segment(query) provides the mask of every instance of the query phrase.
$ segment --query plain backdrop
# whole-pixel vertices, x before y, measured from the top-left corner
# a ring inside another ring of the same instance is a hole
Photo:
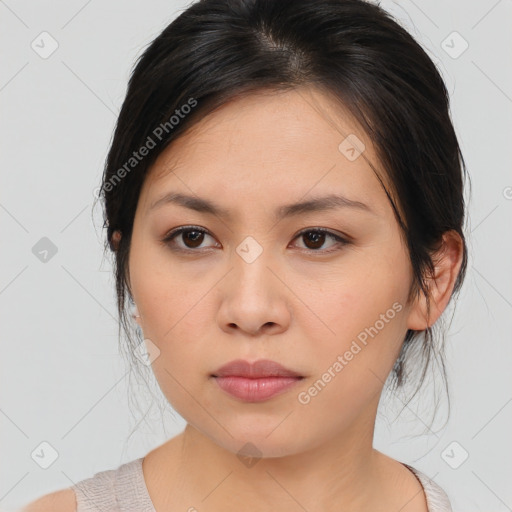
[[[104,258],[101,207],[92,208],[117,114],[121,106],[132,65],[145,46],[188,4],[179,1],[73,0],[31,2],[0,0],[1,199],[0,205],[2,261],[0,276],[1,348],[0,397],[0,509],[10,510],[40,496],[141,456],[183,429],[185,421],[169,408],[162,417],[153,409],[146,417],[130,405],[131,394],[144,391],[136,385],[129,387],[129,374],[118,349],[114,285],[109,261]],[[400,416],[400,397],[380,405],[374,445],[382,451],[425,472],[448,492],[455,512],[503,512],[512,510],[511,372],[512,290],[511,240],[512,202],[512,74],[510,65],[512,2],[508,0],[453,1],[448,0],[382,2],[426,49],[441,71],[451,95],[452,115],[472,181],[467,232],[469,251],[468,273],[447,338],[447,364],[453,409],[447,425],[430,428],[427,410],[406,407]],[[422,393],[426,404],[430,395],[428,388]]]

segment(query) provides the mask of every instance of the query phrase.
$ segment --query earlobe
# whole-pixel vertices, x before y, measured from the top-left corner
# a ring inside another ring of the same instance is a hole
[[[140,314],[138,310],[137,306],[134,302],[131,306],[130,316],[141,328],[142,326],[141,321]]]
[[[452,230],[443,234],[443,242],[441,247],[437,253],[433,255],[433,262],[435,271],[433,277],[428,280],[426,284],[430,295],[430,312],[427,316],[427,300],[423,292],[420,291],[411,308],[408,319],[407,328],[413,330],[424,330],[433,325],[438,319],[446,308],[451,297],[456,280],[462,263],[463,255],[463,246],[461,236],[456,232]]]
[[[115,230],[113,234],[112,233],[111,246],[112,246],[114,251],[117,251],[119,246],[119,243],[121,239],[121,233],[119,230]]]

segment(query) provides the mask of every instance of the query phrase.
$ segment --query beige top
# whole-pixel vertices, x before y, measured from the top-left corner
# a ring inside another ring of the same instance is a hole
[[[98,472],[92,477],[81,481],[70,487],[75,491],[77,502],[77,512],[96,512],[100,511],[119,512],[156,512],[145,483],[142,467],[143,457],[121,465],[117,469]],[[413,472],[422,485],[425,493],[429,512],[452,512],[449,500],[444,491],[424,474],[408,465],[404,464],[407,468]]]

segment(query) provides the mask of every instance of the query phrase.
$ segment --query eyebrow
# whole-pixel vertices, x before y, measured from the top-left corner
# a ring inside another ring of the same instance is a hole
[[[359,201],[350,199],[340,195],[332,194],[320,197],[316,197],[305,201],[284,205],[276,209],[274,213],[275,220],[279,220],[290,217],[310,212],[327,211],[340,208],[351,208],[377,215],[368,205]],[[207,199],[175,192],[170,192],[161,197],[151,204],[148,211],[152,211],[165,205],[174,204],[199,212],[217,216],[229,220],[233,218],[232,212],[230,210],[223,208]]]

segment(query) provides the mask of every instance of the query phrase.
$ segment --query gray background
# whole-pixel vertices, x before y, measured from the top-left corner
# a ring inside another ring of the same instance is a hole
[[[114,290],[110,262],[102,257],[101,206],[91,207],[132,64],[145,46],[187,5],[183,2],[154,0],[150,2],[81,0],[26,2],[9,0],[0,2],[1,73],[0,77],[1,125],[1,189],[2,263],[0,273],[0,300],[2,343],[0,382],[0,508],[6,510],[140,456],[183,429],[184,421],[169,409],[164,413],[165,429],[154,407],[142,423],[143,411],[130,406],[131,394],[128,370],[118,352]],[[378,449],[425,472],[448,491],[455,512],[512,511],[511,462],[512,387],[511,382],[512,281],[511,258],[512,183],[511,160],[512,75],[510,65],[512,1],[390,1],[382,2],[417,38],[441,69],[452,98],[452,115],[473,184],[467,232],[470,255],[467,278],[447,338],[447,358],[453,406],[449,422],[429,428],[429,387],[416,408],[411,405],[395,420],[401,405],[399,396],[383,403],[378,416],[375,444]],[[46,236],[58,251],[43,262],[35,254]],[[31,46],[33,40],[39,52],[51,50],[52,40],[41,32],[47,31],[59,47],[44,59]],[[39,466],[48,462],[52,449],[40,444],[47,441],[59,455],[47,470]]]

